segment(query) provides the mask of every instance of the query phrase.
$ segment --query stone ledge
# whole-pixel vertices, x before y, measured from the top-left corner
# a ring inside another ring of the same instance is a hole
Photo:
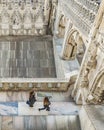
[[[69,82],[67,79],[57,79],[53,78],[45,79],[47,78],[40,79],[42,78],[38,78],[34,79],[36,78],[31,79],[30,77],[30,79],[28,78],[4,78],[5,79],[1,79],[0,84],[0,91],[22,91],[20,90],[26,91],[34,89],[36,91],[66,91],[68,90],[68,86]]]

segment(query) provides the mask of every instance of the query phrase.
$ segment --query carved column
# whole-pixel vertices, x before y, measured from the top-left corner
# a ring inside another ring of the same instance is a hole
[[[56,19],[54,29],[54,35],[57,36],[58,32],[59,23],[61,14],[61,10],[59,4],[56,12]]]
[[[69,33],[73,25],[71,21],[69,20],[67,23],[65,31],[64,41],[63,42],[61,54],[62,59],[66,59],[65,55],[68,42]]]
[[[91,46],[94,46],[92,47],[96,46],[95,43],[95,39],[98,32],[98,29],[101,23],[103,16],[102,14],[104,13],[104,1],[102,1],[100,7],[98,11],[98,14],[97,14],[91,30],[90,32],[88,44],[84,57],[82,62],[80,71],[76,81],[72,95],[72,96],[76,96],[78,91],[81,87],[81,83],[82,83],[80,79],[82,78],[80,77],[84,77],[87,75],[83,73],[87,71],[85,70],[88,70],[87,76],[88,78],[89,73],[93,66],[94,67],[95,67],[96,59],[96,54],[93,53],[96,53],[92,50]],[[90,65],[88,64],[91,63],[91,64],[93,63],[94,65]],[[90,61],[88,58],[90,55]]]

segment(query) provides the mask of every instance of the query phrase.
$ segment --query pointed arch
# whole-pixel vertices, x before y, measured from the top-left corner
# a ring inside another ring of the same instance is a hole
[[[64,59],[74,59],[77,55],[81,55],[83,58],[84,52],[84,44],[83,46],[84,42],[78,31],[76,29],[72,29],[68,31],[67,36],[65,41],[64,54],[63,52],[64,56],[65,57],[67,57]]]
[[[5,10],[4,9],[1,13],[1,28],[4,29],[9,29],[10,19],[10,17],[7,11]]]
[[[67,23],[67,19],[64,14],[61,14],[59,17],[58,30],[58,36],[60,37],[64,37],[65,33],[65,28],[67,24],[65,23]]]
[[[101,84],[101,80],[103,80],[104,76],[104,66],[95,76],[94,80],[91,86],[92,86],[90,91],[93,92],[94,92],[97,87],[99,86],[99,81]]]
[[[32,14],[30,10],[26,10],[24,14],[24,28],[27,29],[31,29],[32,27],[32,21],[33,17],[32,19]]]
[[[12,15],[11,20],[12,25],[13,29],[20,29],[21,27],[22,22],[22,18],[20,12],[16,10],[15,10]]]

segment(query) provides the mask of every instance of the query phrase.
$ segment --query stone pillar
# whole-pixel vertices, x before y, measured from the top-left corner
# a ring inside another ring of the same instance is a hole
[[[69,20],[67,23],[65,30],[65,34],[63,43],[62,47],[61,56],[63,59],[66,59],[65,55],[67,46],[67,41],[68,43],[67,39],[68,41],[68,36],[71,29],[73,25],[71,21]]]
[[[97,14],[91,30],[88,39],[89,37],[87,46],[86,50],[81,66],[81,68],[76,81],[73,92],[72,91],[72,96],[75,97],[76,97],[79,89],[81,89],[82,85],[84,88],[83,84],[83,80],[81,82],[81,79],[83,79],[87,77],[88,79],[89,72],[91,68],[92,70],[92,64],[90,67],[89,62],[90,62],[93,60],[93,63],[95,63],[95,61],[96,55],[94,53],[96,52],[92,50],[94,50],[93,45],[95,46],[95,40],[96,36],[99,31],[100,30],[98,30],[102,20],[103,16],[102,14],[104,14],[104,0],[101,2],[101,4]],[[85,85],[85,87],[89,88],[89,85]],[[85,73],[87,69],[88,71],[87,75]],[[90,57],[90,61],[88,59],[88,57]],[[87,100],[87,96],[88,96],[87,94],[86,98]],[[86,82],[85,80],[84,84]],[[92,78],[91,81],[93,78],[92,76]]]
[[[57,36],[58,32],[59,23],[60,19],[61,12],[59,3],[57,8],[56,15],[56,20],[54,26],[54,35]]]

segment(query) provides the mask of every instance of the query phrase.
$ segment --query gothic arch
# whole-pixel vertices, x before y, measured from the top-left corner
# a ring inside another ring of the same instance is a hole
[[[32,18],[33,20],[32,14],[30,10],[26,10],[24,13],[24,28],[27,29],[31,29],[32,27]]]
[[[10,19],[10,17],[7,11],[5,10],[4,9],[1,13],[1,25],[2,29],[9,29]]]
[[[58,36],[60,37],[64,37],[65,32],[65,28],[67,20],[68,19],[64,16],[66,15],[61,14],[59,17],[58,30]]]
[[[74,29],[72,29],[68,31],[68,34],[66,40],[66,44],[67,44],[73,34],[74,33],[78,31]]]
[[[13,29],[20,29],[21,28],[22,20],[21,13],[20,15],[19,11],[14,11],[11,18],[11,22],[13,27]]]
[[[78,31],[76,29],[72,29],[68,31],[70,32],[67,33],[66,42],[65,40],[65,45],[64,56],[68,58],[65,59],[72,59],[76,57],[78,55],[82,55],[82,58],[84,54],[84,50],[83,46],[84,42]]]
[[[102,68],[96,75],[95,77],[91,88],[91,92],[94,92],[95,90],[98,86],[98,84],[99,86],[104,78],[104,68]],[[100,83],[100,84],[99,85],[99,83]]]

